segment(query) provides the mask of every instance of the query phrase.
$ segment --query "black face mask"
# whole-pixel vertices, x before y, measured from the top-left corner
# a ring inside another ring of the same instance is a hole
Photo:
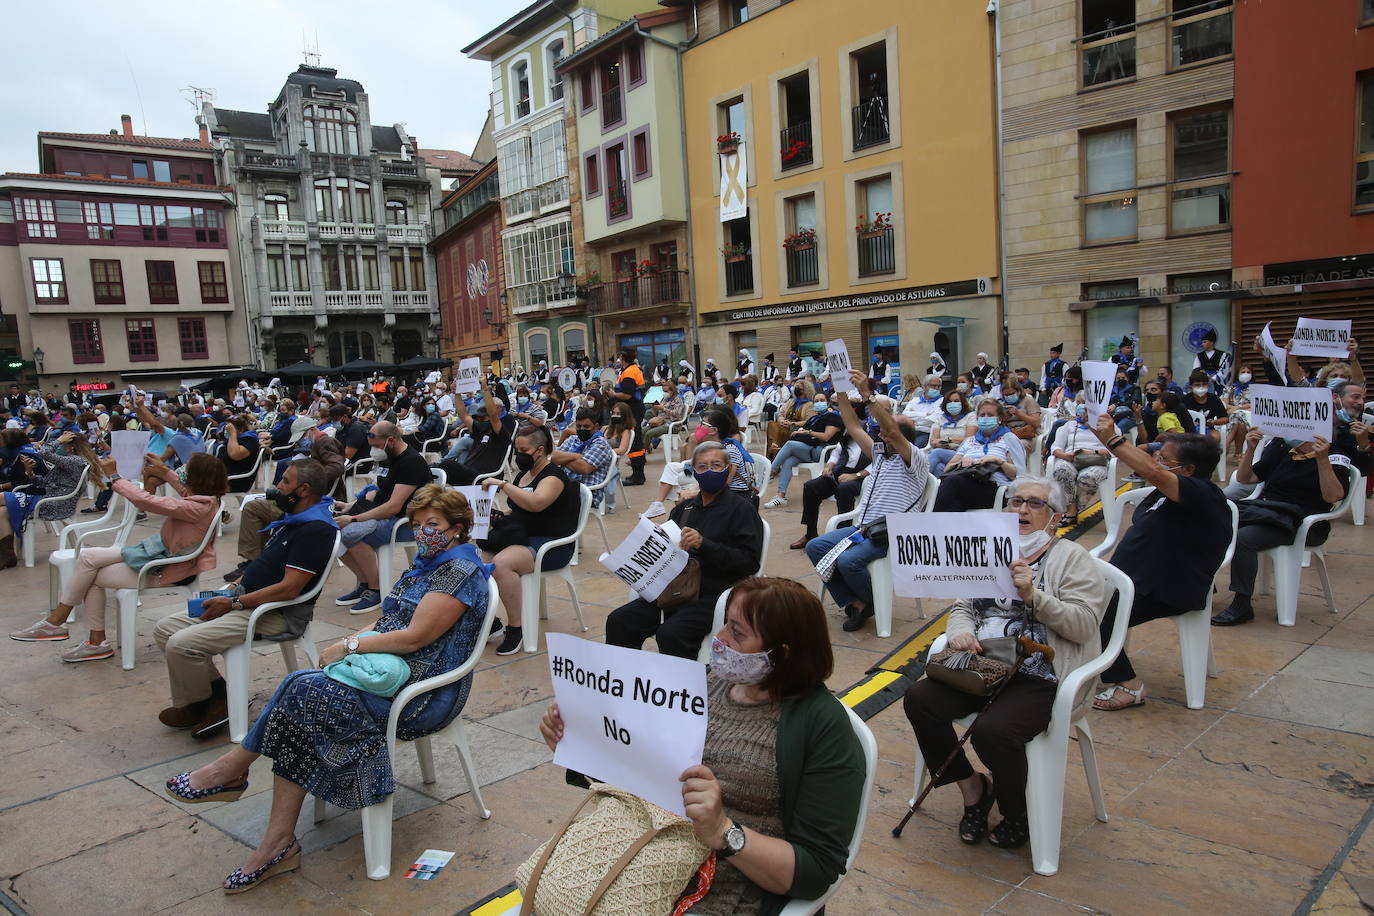
[[[528,453],[520,452],[516,452],[514,458],[517,468],[523,472],[527,472],[531,470],[535,463],[535,457]]]
[[[484,435],[490,432],[491,428],[491,423],[486,420],[473,420],[473,433],[478,436]]]
[[[595,433],[595,430],[576,429],[576,435],[581,441],[585,442],[591,439]]]
[[[266,498],[284,512],[289,514],[295,512],[300,499],[299,492],[286,493],[275,487],[269,487],[265,492]]]

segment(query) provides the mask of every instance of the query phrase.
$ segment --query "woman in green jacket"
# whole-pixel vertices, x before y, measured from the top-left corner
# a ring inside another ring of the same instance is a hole
[[[681,774],[684,807],[700,841],[718,851],[718,868],[710,891],[690,912],[704,916],[773,916],[791,899],[816,899],[843,874],[862,801],[866,759],[844,707],[824,685],[834,666],[825,614],[817,597],[797,582],[778,578],[750,578],[733,587],[723,627],[713,641],[708,686],[708,724],[702,764]],[[541,721],[541,732],[552,749],[563,736],[563,721],[554,702]]]

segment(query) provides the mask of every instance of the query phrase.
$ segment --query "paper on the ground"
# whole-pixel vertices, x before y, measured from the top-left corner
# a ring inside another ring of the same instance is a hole
[[[648,518],[642,517],[623,542],[608,553],[603,553],[599,558],[600,562],[644,599],[651,602],[656,600],[666,587],[685,567],[689,558],[687,553],[678,546],[675,540]]]
[[[407,871],[404,877],[423,880],[430,880],[451,861],[455,854],[455,852],[432,849],[426,849]]]
[[[487,538],[489,534],[491,515],[496,489],[479,486],[461,486],[452,488],[466,497],[473,511],[473,527],[468,538],[473,541]]]
[[[480,387],[481,366],[479,357],[469,357],[460,360],[454,383],[454,392],[459,393],[468,393],[478,391]]]
[[[1107,409],[1114,387],[1117,364],[1107,361],[1082,361],[1081,366],[1083,377],[1085,400],[1087,407],[1087,420],[1090,425],[1095,425],[1100,415]]]
[[[1275,343],[1271,330],[1271,323],[1266,323],[1261,335],[1261,342],[1263,346],[1265,358],[1277,368],[1278,373],[1284,384],[1288,382],[1286,361],[1286,351]]]
[[[1332,358],[1347,358],[1349,354],[1348,345],[1351,334],[1351,320],[1326,320],[1299,318],[1294,334],[1291,352],[1299,356],[1318,356]]]
[[[832,385],[837,393],[846,394],[857,391],[849,375],[853,367],[843,338],[826,342],[826,365]]]
[[[1333,439],[1333,398],[1327,388],[1299,388],[1252,384],[1249,389],[1252,423],[1267,435],[1310,441],[1319,436],[1329,441]]]
[[[616,786],[685,817],[679,777],[686,768],[701,764],[707,721],[705,666],[693,660],[596,643],[552,631],[546,636],[553,687],[565,728],[553,762]]]
[[[116,462],[116,471],[120,477],[136,481],[142,480],[143,475],[144,459],[151,436],[151,431],[140,431],[121,430],[110,433],[112,454]]]
[[[1008,599],[1017,597],[1009,566],[1020,556],[1017,517],[1014,513],[917,512],[888,515],[889,550],[895,593],[902,597],[966,599],[979,598]]]

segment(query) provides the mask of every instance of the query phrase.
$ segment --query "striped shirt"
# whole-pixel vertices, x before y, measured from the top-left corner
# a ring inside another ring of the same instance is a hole
[[[876,440],[873,444],[873,460],[868,477],[864,479],[855,526],[860,527],[872,523],[889,514],[914,511],[919,511],[929,471],[928,459],[922,450],[912,446],[910,466],[897,453],[885,454],[885,444]]]

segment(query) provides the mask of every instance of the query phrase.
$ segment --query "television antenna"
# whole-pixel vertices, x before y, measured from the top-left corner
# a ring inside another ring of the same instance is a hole
[[[318,68],[321,64],[321,54],[319,50],[318,34],[317,30],[314,37],[313,50],[311,44],[307,42],[304,29],[302,29],[302,50],[303,62],[308,66]]]
[[[184,96],[186,101],[193,106],[196,111],[200,112],[205,102],[213,102],[216,96],[216,89],[199,87],[193,85],[189,85],[179,90]]]

